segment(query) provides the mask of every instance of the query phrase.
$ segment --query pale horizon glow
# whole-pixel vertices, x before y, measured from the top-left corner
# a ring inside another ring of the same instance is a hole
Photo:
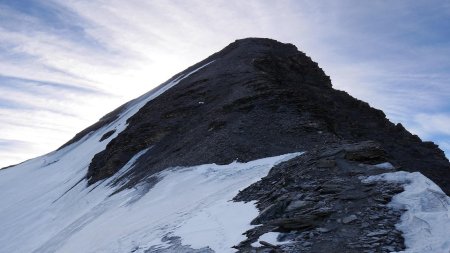
[[[335,88],[343,90],[377,108],[382,109],[393,122],[400,123],[423,139],[434,141],[450,155],[450,57],[450,3],[443,1],[387,1],[363,2],[355,0],[333,1],[174,1],[154,2],[134,0],[126,1],[85,0],[15,1],[0,0],[0,168],[55,150],[77,133],[120,105],[152,89],[179,72],[218,51],[235,40],[248,37],[266,37],[293,44],[319,64],[331,78]]]

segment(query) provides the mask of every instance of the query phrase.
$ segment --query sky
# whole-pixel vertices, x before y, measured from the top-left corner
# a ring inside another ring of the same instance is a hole
[[[426,140],[435,141],[450,157],[450,2],[437,0],[416,1],[396,0],[361,1],[357,0],[289,1],[250,0],[242,1],[175,0],[171,1],[119,0],[0,0],[0,168],[55,150],[77,133],[120,105],[150,90],[179,72],[212,54],[237,39],[248,37],[266,37],[293,44],[315,60],[331,78],[335,88],[343,90],[385,112],[391,121],[403,124],[408,130]]]

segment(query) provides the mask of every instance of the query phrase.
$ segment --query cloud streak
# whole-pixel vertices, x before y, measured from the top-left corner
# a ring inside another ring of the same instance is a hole
[[[450,115],[450,73],[449,46],[450,28],[447,21],[450,17],[450,4],[445,1],[395,1],[271,1],[153,1],[84,0],[18,1],[0,1],[0,123],[0,139],[11,140],[0,146],[0,167],[53,150],[79,131],[119,105],[149,90],[178,72],[217,51],[236,39],[246,37],[269,37],[285,42],[293,43],[317,61],[331,77],[335,86],[385,111],[391,120],[402,123],[424,138],[438,141],[449,152],[450,135],[442,121]],[[19,149],[13,142],[22,143]]]

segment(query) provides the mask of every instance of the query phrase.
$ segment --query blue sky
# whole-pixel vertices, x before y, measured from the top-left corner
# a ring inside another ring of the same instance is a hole
[[[28,0],[16,1],[0,0],[0,168],[54,150],[78,132],[121,104],[151,89],[178,72],[217,51],[236,39],[247,37],[268,37],[293,44],[313,58],[331,77],[335,88],[344,90],[384,111],[394,123],[400,122],[409,130],[425,140],[434,140],[450,156],[450,1],[382,1],[330,1],[202,1],[198,0],[182,1],[50,0],[46,1]]]

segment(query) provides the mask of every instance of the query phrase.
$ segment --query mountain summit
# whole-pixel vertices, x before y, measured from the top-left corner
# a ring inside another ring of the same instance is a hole
[[[0,208],[0,252],[232,252],[238,250],[242,252],[386,252],[405,250],[405,246],[418,251],[433,248],[437,252],[448,252],[449,240],[445,236],[433,235],[434,241],[430,242],[419,231],[426,226],[430,233],[444,233],[450,226],[450,218],[423,218],[413,206],[439,217],[448,213],[450,188],[450,165],[443,152],[433,142],[424,142],[403,127],[388,120],[383,112],[332,87],[331,80],[316,63],[294,46],[269,39],[250,38],[235,41],[220,51],[180,73],[153,90],[121,106],[78,134],[56,151],[0,171],[0,201],[8,203]],[[420,197],[417,203],[408,202],[411,196]],[[405,215],[416,217],[415,221],[406,220]],[[418,218],[426,223],[417,225]]]
[[[314,61],[291,44],[285,44],[269,39],[250,38],[236,41],[217,53],[175,76],[169,82],[182,78],[177,85],[147,103],[135,114],[127,120],[128,127],[109,143],[104,151],[97,154],[90,165],[88,175],[89,184],[110,177],[141,150],[152,147],[137,162],[136,166],[125,177],[132,177],[134,182],[139,182],[142,178],[168,167],[179,166],[189,166],[208,163],[226,164],[236,160],[244,162],[264,157],[273,156],[340,142],[350,142],[370,140],[378,142],[395,164],[409,171],[419,171],[440,185],[446,192],[450,194],[450,166],[443,152],[431,142],[423,142],[416,136],[411,134],[400,124],[395,125],[387,120],[383,112],[372,108],[366,103],[353,98],[344,92],[332,89],[331,80]],[[125,109],[126,105],[102,121],[82,132],[87,134],[93,129],[102,127]],[[197,68],[203,68],[192,74],[188,74]],[[80,134],[72,142],[84,135]]]

